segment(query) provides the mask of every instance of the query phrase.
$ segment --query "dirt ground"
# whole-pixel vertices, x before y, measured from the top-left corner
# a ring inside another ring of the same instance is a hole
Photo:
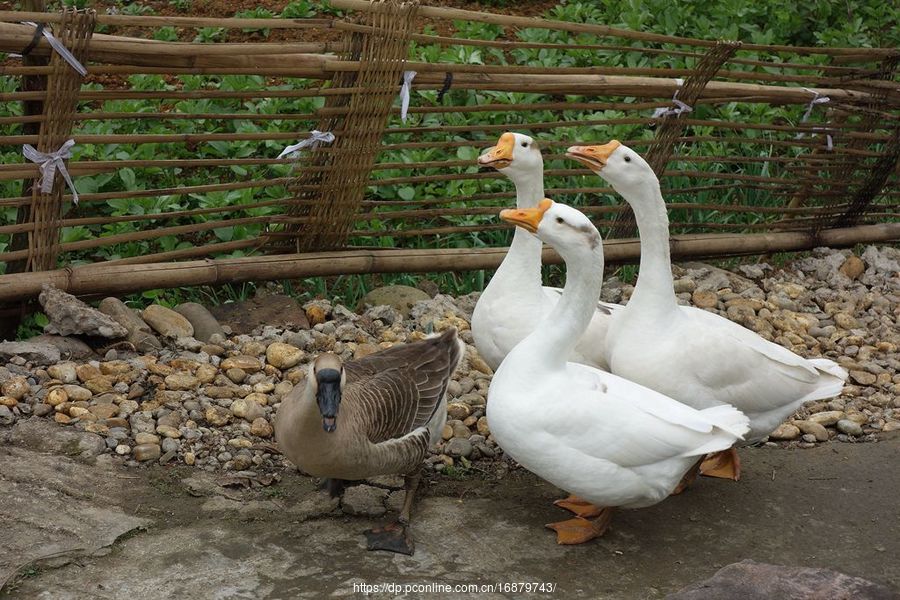
[[[760,562],[831,568],[899,589],[900,521],[900,471],[893,466],[900,450],[900,436],[887,434],[881,442],[866,444],[830,443],[802,452],[765,448],[743,449],[744,475],[740,482],[704,479],[687,492],[651,508],[618,513],[608,536],[579,547],[558,546],[544,524],[566,516],[550,503],[562,492],[519,469],[502,478],[440,479],[421,488],[412,528],[417,546],[414,556],[366,552],[361,530],[384,522],[337,514],[312,479],[286,472],[279,484],[246,492],[219,486],[214,475],[188,468],[125,469],[106,455],[84,462],[74,440],[55,448],[39,435],[31,443],[7,439],[0,449],[0,522],[7,533],[0,541],[0,582],[7,580],[0,598],[32,599],[285,598],[364,597],[355,584],[479,584],[520,581],[554,583],[555,593],[509,594],[400,593],[398,597],[557,598],[661,598],[746,557]],[[368,597],[395,598],[397,592],[379,592]]]

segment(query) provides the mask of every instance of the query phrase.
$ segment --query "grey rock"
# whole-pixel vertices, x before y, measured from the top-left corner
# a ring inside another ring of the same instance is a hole
[[[162,444],[161,444],[163,452],[177,452],[180,446],[179,442],[173,438],[166,437],[162,439]]]
[[[16,418],[10,408],[4,405],[0,405],[0,425],[9,425],[15,422]]]
[[[26,447],[38,451],[66,455],[71,457],[78,456],[85,459],[94,457],[102,453],[106,448],[105,439],[96,434],[79,431],[71,428],[63,428],[48,420],[37,418],[31,418],[18,421],[12,429],[9,435],[9,442],[14,445]]]
[[[190,322],[194,329],[194,333],[193,337],[202,342],[209,342],[212,336],[216,334],[224,336],[225,332],[216,318],[203,305],[192,302],[187,303],[183,303],[175,307],[175,311],[182,315]]]
[[[43,366],[55,364],[60,361],[60,350],[51,344],[36,342],[20,342],[8,341],[0,343],[0,360],[9,360],[15,356],[19,356],[34,364]]]
[[[344,512],[351,515],[377,517],[385,514],[386,510],[384,503],[389,491],[384,489],[363,484],[346,488],[341,500],[341,507]]]
[[[379,320],[386,325],[389,326],[397,322],[402,320],[403,316],[398,310],[391,306],[385,305],[378,305],[380,306],[375,306],[365,311],[364,316],[372,320]]]
[[[418,302],[431,300],[429,294],[419,289],[410,286],[398,285],[391,285],[373,289],[360,300],[360,308],[367,306],[390,306],[401,314],[403,318],[408,317],[414,305]]]
[[[68,360],[87,359],[95,356],[93,350],[84,342],[74,337],[68,337],[53,335],[44,334],[27,339],[28,342],[41,343],[52,345],[58,349],[62,359]]]
[[[72,295],[66,293],[49,284],[45,284],[39,296],[39,300],[50,321],[44,328],[45,333],[63,335],[82,335],[97,336],[105,338],[122,338],[127,336],[128,332],[124,327],[107,315],[89,306]]]
[[[856,437],[863,435],[863,431],[859,423],[857,423],[848,419],[842,419],[836,422],[836,428],[841,432],[848,435]]]
[[[467,458],[471,456],[473,451],[473,447],[471,442],[465,438],[456,437],[447,442],[444,448],[444,452],[450,456]]]
[[[693,584],[673,594],[666,596],[666,600],[768,600],[776,598],[785,599],[811,599],[815,598],[839,600],[896,600],[897,594],[883,585],[827,569],[784,566],[758,563],[748,559],[722,568],[709,579]]]

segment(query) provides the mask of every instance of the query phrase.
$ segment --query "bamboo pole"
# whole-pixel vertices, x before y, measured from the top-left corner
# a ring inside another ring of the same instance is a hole
[[[460,271],[496,268],[505,256],[507,248],[469,249],[357,250],[166,263],[107,265],[102,263],[44,272],[0,276],[0,303],[36,297],[40,292],[42,285],[48,283],[74,295],[121,294],[150,289],[194,286],[357,273]],[[805,232],[783,232],[751,235],[731,234],[707,234],[672,236],[670,244],[674,258],[751,255],[767,252],[807,250],[817,246],[844,247],[866,242],[886,242],[900,240],[900,223],[885,223],[837,230],[822,230],[817,237]],[[608,264],[636,261],[639,256],[640,240],[616,240],[603,243]],[[548,263],[560,263],[559,257],[552,250],[544,250],[544,260]]]
[[[333,19],[310,18],[306,19],[260,18],[255,19],[208,17],[113,15],[99,13],[96,20],[98,24],[113,26],[131,26],[156,28],[168,26],[197,28],[208,27],[241,28],[296,29],[312,29],[331,28]],[[60,23],[62,19],[59,13],[0,11],[0,22],[41,21],[48,23]]]

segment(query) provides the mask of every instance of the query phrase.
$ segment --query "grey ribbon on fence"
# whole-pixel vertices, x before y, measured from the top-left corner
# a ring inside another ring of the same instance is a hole
[[[821,96],[817,91],[806,88],[802,88],[813,95],[813,97],[808,104],[806,109],[800,121],[801,124],[806,122],[811,115],[812,111],[817,104],[824,104],[830,102],[830,98],[826,96]],[[827,148],[830,152],[833,148],[833,140],[830,134],[826,133],[826,138]],[[805,132],[799,132],[795,139],[801,139],[805,136]],[[815,130],[820,128],[812,128]]]
[[[60,146],[55,152],[45,153],[39,151],[29,144],[23,145],[23,154],[29,160],[38,164],[41,172],[40,191],[45,194],[52,192],[56,171],[60,172],[71,190],[73,203],[78,205],[78,195],[74,184],[68,172],[64,160],[71,158],[71,149],[75,143],[73,139],[69,139]]]
[[[63,43],[56,38],[51,32],[44,28],[42,31],[43,36],[47,39],[52,48],[76,71],[83,76],[87,76],[87,70],[66,47]],[[39,24],[29,21],[25,21],[21,23],[37,28]]]
[[[330,143],[334,141],[335,137],[333,133],[329,132],[322,132],[318,130],[314,130],[310,132],[309,137],[295,144],[287,146],[278,156],[279,159],[296,153],[300,150],[307,148],[314,149],[321,143]]]
[[[692,112],[692,107],[681,101],[677,97],[677,95],[683,85],[683,79],[678,78],[676,81],[679,87],[673,95],[672,100],[675,105],[674,108],[661,107],[654,110],[652,117],[657,118],[665,116],[677,116],[683,113]]]
[[[411,90],[411,84],[417,73],[416,71],[404,71],[402,79],[402,83],[400,92],[401,102],[401,120],[405,123],[409,106]]]

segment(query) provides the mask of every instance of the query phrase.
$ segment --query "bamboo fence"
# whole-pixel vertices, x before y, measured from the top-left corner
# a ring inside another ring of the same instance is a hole
[[[601,227],[610,264],[638,258],[633,217],[602,180],[562,156],[567,145],[618,138],[643,153],[660,176],[673,225],[672,255],[684,257],[746,255],[900,239],[897,184],[900,155],[900,49],[799,47],[684,38],[608,27],[427,6],[395,0],[331,0],[348,16],[325,19],[233,19],[95,14],[91,11],[42,12],[40,0],[29,0],[30,12],[0,11],[0,52],[25,54],[3,61],[0,124],[0,264],[0,303],[33,298],[47,281],[78,294],[125,293],[154,288],[348,273],[482,269],[499,265],[508,229],[495,218],[499,209],[515,202],[512,186],[499,172],[478,170],[474,158],[508,129],[535,136],[544,152],[547,195],[580,206]],[[42,189],[40,165],[22,157],[25,143],[47,155],[71,139],[73,157],[63,161],[79,192],[78,203],[58,170],[52,187]],[[424,20],[490,24],[496,40],[430,34]],[[88,71],[79,75],[31,22],[50,30]],[[400,117],[403,80],[411,80],[408,113]],[[278,155],[285,146],[308,138],[309,145],[282,159]],[[278,32],[269,42],[262,30]]]

